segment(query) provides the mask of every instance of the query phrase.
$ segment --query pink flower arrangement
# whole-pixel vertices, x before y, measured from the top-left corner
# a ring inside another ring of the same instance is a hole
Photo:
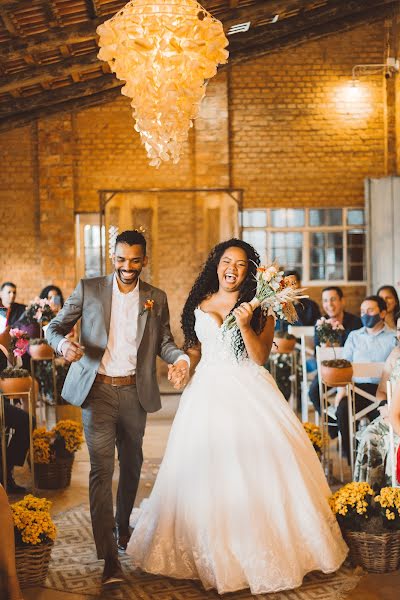
[[[29,345],[29,337],[27,333],[17,328],[15,328],[10,330],[11,342],[10,347],[15,357],[21,357],[27,352]]]
[[[50,301],[48,299],[44,299],[37,297],[30,302],[28,307],[25,313],[25,318],[30,324],[35,322],[45,324],[52,320],[54,318],[55,314],[51,307]]]

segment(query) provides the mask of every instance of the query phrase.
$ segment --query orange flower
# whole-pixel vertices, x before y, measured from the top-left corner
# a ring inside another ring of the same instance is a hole
[[[266,268],[264,267],[257,267],[257,271],[261,272],[265,272],[266,270]]]
[[[153,309],[155,301],[152,299],[147,299],[144,303],[142,311],[139,314],[139,316],[142,316],[145,312],[149,312]]]

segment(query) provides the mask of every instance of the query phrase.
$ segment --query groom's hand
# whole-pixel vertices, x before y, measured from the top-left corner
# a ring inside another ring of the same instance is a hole
[[[188,382],[189,376],[189,366],[187,360],[180,360],[173,364],[168,365],[168,379],[172,384],[175,389],[180,389]]]
[[[64,358],[69,362],[75,362],[80,360],[84,354],[85,348],[79,344],[75,342],[71,341],[65,341],[61,348],[61,352]]]

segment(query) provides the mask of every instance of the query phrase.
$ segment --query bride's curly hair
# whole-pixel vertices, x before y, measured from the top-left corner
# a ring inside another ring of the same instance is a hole
[[[219,285],[217,270],[220,261],[224,253],[228,248],[235,247],[243,249],[247,255],[248,263],[248,269],[246,277],[240,287],[238,299],[231,312],[243,302],[249,302],[255,296],[256,288],[256,280],[255,278],[257,267],[260,263],[260,257],[256,250],[249,244],[244,241],[233,238],[215,246],[209,255],[191,290],[184,306],[181,318],[181,325],[184,335],[184,349],[186,350],[197,345],[199,341],[195,332],[195,316],[194,311],[200,305],[202,301],[218,291]],[[265,325],[266,318],[262,313],[261,309],[257,308],[254,312],[251,322],[252,327],[256,333],[260,333]]]

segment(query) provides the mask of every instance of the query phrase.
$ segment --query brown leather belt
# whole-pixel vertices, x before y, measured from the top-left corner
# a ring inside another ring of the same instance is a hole
[[[109,384],[113,386],[119,386],[136,385],[136,374],[133,375],[114,377],[103,374],[98,373],[96,376],[95,381],[98,382]]]

